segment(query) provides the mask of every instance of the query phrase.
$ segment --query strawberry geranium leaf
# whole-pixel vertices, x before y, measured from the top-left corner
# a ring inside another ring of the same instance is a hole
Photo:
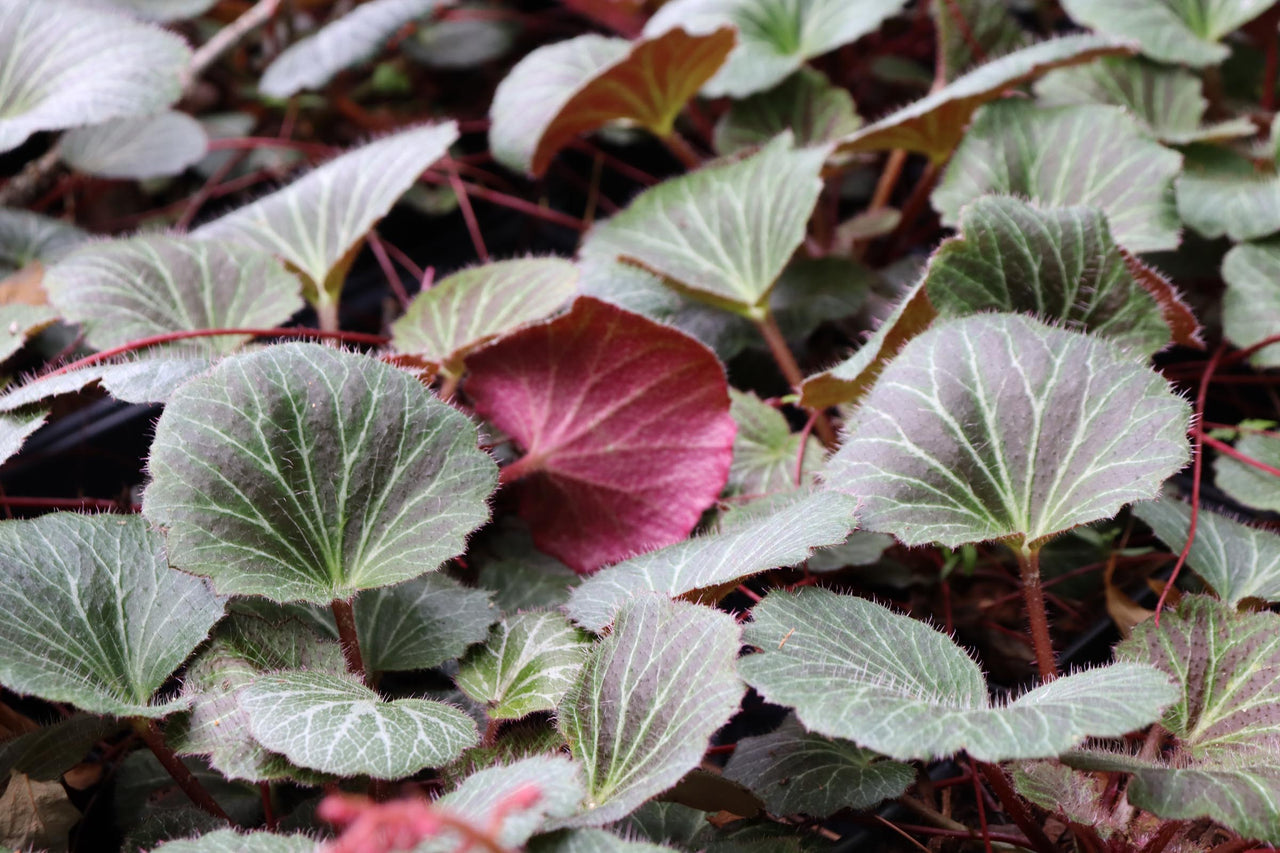
[[[0,640],[7,651],[0,658],[0,683],[17,693],[35,695],[52,702],[67,702],[90,712],[120,716],[162,717],[183,706],[181,701],[153,702],[153,695],[201,642],[222,615],[224,603],[204,581],[170,570],[162,537],[137,517],[56,513],[32,520],[0,522],[0,601],[8,613],[22,616],[0,621]]]
[[[203,126],[193,117],[177,111],[166,111],[155,115],[115,119],[104,123],[68,131],[58,142],[58,153],[63,162],[81,172],[98,177],[137,180],[178,175],[205,156],[209,141]]]
[[[1224,3],[1217,0],[1130,0],[1122,5],[1106,0],[1064,0],[1061,7],[1077,23],[1108,33],[1137,40],[1146,56],[1161,62],[1199,67],[1221,63],[1229,54],[1229,49],[1220,42],[1225,36],[1259,15],[1272,5],[1275,0],[1238,0]]]
[[[1222,321],[1225,337],[1238,347],[1251,346],[1274,334],[1280,322],[1280,237],[1265,241],[1236,245],[1224,256],[1221,273],[1227,287],[1222,299]],[[1250,363],[1259,368],[1280,367],[1280,343],[1260,349],[1250,357]]]
[[[573,683],[584,661],[589,645],[588,635],[558,613],[540,612],[525,612],[510,616],[494,627],[484,645],[475,647],[460,662],[456,683],[467,696],[476,701],[486,703],[489,719],[518,719],[536,711],[552,711]]]
[[[762,650],[740,661],[742,675],[767,701],[795,708],[798,719],[808,731],[849,741],[899,760],[944,758],[963,750],[982,762],[1057,756],[1090,737],[1117,737],[1155,721],[1178,695],[1162,672],[1149,665],[1125,664],[1087,670],[1049,682],[1004,705],[992,704],[985,679],[975,662],[947,636],[925,624],[866,600],[811,587],[795,592],[772,592],[755,609],[744,640]]]
[[[790,491],[812,481],[824,462],[824,451],[818,439],[793,432],[782,412],[766,403],[753,393],[731,389],[731,413],[737,425],[731,466],[726,491],[730,495],[756,496]],[[801,483],[796,483],[797,464],[801,467]],[[801,443],[804,447],[802,465],[800,458]]]
[[[553,823],[571,816],[580,810],[585,793],[582,768],[563,755],[539,755],[479,770],[461,782],[460,787],[438,799],[438,806],[464,818],[475,825],[494,827],[493,836],[504,849],[520,848],[536,833]],[[419,853],[451,853],[468,840],[452,832],[445,831],[418,849]],[[523,789],[537,789],[539,796],[529,808],[502,809],[503,802]]]
[[[715,151],[725,155],[764,145],[783,132],[790,130],[798,147],[826,144],[856,132],[863,122],[856,112],[852,97],[848,91],[831,84],[825,75],[814,69],[802,68],[772,89],[735,102],[716,124],[714,139]]]
[[[937,542],[949,547],[995,539],[1015,539],[1032,546],[1070,528],[1115,515],[1126,503],[1156,497],[1161,483],[1187,463],[1189,407],[1158,374],[1107,340],[1051,327],[1021,315],[987,314],[940,322],[907,344],[881,374],[850,422],[846,442],[827,465],[827,484],[862,497],[864,528],[893,534],[909,546]]]
[[[242,853],[314,853],[321,844],[316,838],[301,834],[286,835],[262,831],[242,832],[232,829],[219,829],[194,838],[186,838],[167,841],[154,848],[157,853]]]
[[[464,416],[436,399],[413,377],[375,359],[313,344],[295,343],[228,358],[175,392],[159,421],[149,463],[152,480],[144,495],[144,515],[167,529],[171,562],[180,569],[212,578],[221,591],[324,604],[360,590],[395,584],[431,571],[463,550],[466,536],[490,516],[486,500],[496,482],[496,465],[478,448],[476,429]]]
[[[1246,507],[1280,513],[1280,490],[1276,486],[1275,475],[1224,454],[1219,454],[1214,463],[1214,483],[1224,492],[1234,500]],[[1243,433],[1234,444],[1235,449],[1241,454],[1275,468],[1280,468],[1280,437],[1273,434]]]
[[[517,481],[521,514],[531,526],[536,546],[581,572],[684,539],[726,483],[735,432],[723,368],[712,352],[685,334],[588,297],[579,297],[565,316],[512,334],[466,359],[470,374],[465,387],[478,413],[514,439],[526,455],[503,470],[503,482]]]

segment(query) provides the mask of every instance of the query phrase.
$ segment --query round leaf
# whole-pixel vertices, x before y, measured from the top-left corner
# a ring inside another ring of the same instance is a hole
[[[474,701],[487,703],[489,719],[518,719],[533,712],[553,710],[573,682],[583,663],[588,645],[587,635],[558,614],[532,612],[513,615],[493,628],[485,645],[476,648],[461,661],[456,680],[458,687]]]
[[[160,419],[148,466],[153,480],[144,494],[143,514],[168,529],[170,559],[179,569],[210,577],[222,591],[320,603],[351,596],[357,590],[389,585],[422,575],[464,550],[466,535],[489,517],[486,499],[495,485],[495,465],[477,446],[476,428],[462,415],[439,401],[411,376],[370,357],[303,343],[279,345],[229,359],[178,389]]]
[[[1229,54],[1229,49],[1218,41],[1260,14],[1273,4],[1274,0],[1234,0],[1228,3],[1217,0],[1132,0],[1119,4],[1111,0],[1062,0],[1063,9],[1078,23],[1105,32],[1134,39],[1139,42],[1145,55],[1162,62],[1200,67],[1221,63]]]

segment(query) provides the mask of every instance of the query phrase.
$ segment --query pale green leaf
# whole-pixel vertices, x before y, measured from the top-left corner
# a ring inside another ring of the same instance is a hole
[[[956,225],[961,207],[982,195],[994,193],[1019,195],[1048,206],[1090,205],[1105,210],[1115,242],[1134,253],[1177,248],[1179,241],[1179,225],[1174,203],[1173,180],[1182,166],[1182,156],[1157,144],[1122,108],[1091,105],[1046,108],[1029,101],[1012,99],[989,104],[978,112],[931,199],[946,225]]]
[[[1280,326],[1280,238],[1258,243],[1246,243],[1233,247],[1223,259],[1222,275],[1227,287],[1222,299],[1222,323],[1225,337],[1238,347],[1251,346],[1276,333]],[[1250,363],[1261,368],[1280,367],[1280,344],[1264,347],[1250,357]]]
[[[939,164],[945,161],[960,142],[975,111],[984,104],[999,98],[1007,91],[1055,68],[1087,62],[1098,57],[1127,53],[1133,49],[1130,43],[1092,34],[1077,34],[1040,42],[980,65],[942,88],[851,135],[840,143],[838,150],[844,152],[902,149],[923,153]]]
[[[1211,239],[1227,236],[1236,241],[1261,239],[1280,231],[1280,176],[1273,173],[1255,172],[1243,157],[1224,155],[1188,160],[1187,167],[1176,181],[1177,211],[1183,222],[1203,236]]]
[[[241,692],[239,702],[248,715],[250,732],[259,743],[300,766],[341,776],[366,775],[380,779],[400,779],[427,767],[438,767],[452,760],[477,741],[474,722],[464,712],[443,703],[421,699],[381,700],[377,693],[347,678],[318,672],[292,672],[258,677]]]
[[[4,361],[17,352],[34,336],[59,320],[59,311],[48,305],[29,305],[20,303],[0,304],[0,361]]]
[[[183,839],[165,842],[154,849],[159,853],[316,853],[324,846],[316,839],[303,835],[281,835],[260,831],[243,833],[233,829],[222,829],[191,839]]]
[[[1013,537],[1033,545],[1078,525],[1110,517],[1128,502],[1155,497],[1162,482],[1187,463],[1189,407],[1160,376],[1108,341],[1058,329],[1019,315],[987,314],[940,322],[908,343],[880,376],[849,423],[846,441],[828,464],[826,483],[862,498],[864,529],[891,533],[908,546],[936,542],[949,546]]]
[[[443,156],[459,134],[455,122],[435,125],[425,125],[389,135],[342,154],[277,191],[206,224],[192,233],[194,237],[243,243],[272,253],[296,268],[304,278],[305,294],[320,307],[336,305],[349,255],[377,221],[384,216],[424,170]]]
[[[1201,507],[1198,516],[1196,534],[1186,560],[1187,565],[1203,578],[1222,600],[1233,606],[1239,605],[1246,598],[1256,598],[1268,602],[1280,601],[1280,535],[1262,528],[1252,527]],[[1179,553],[1188,537],[1191,514],[1190,506],[1172,497],[1161,501],[1137,503],[1132,510],[1175,553]]]
[[[259,83],[259,90],[265,95],[275,98],[287,98],[303,90],[323,88],[336,74],[375,56],[389,38],[408,22],[428,15],[438,6],[450,5],[447,0],[370,0],[330,22],[314,33],[292,44],[275,58],[263,73]]]
[[[202,14],[216,4],[217,0],[88,0],[88,2],[122,11],[144,20],[163,22],[177,21],[196,17]]]
[[[1224,37],[1266,10],[1275,0],[1129,0],[1121,4],[1110,0],[1062,0],[1063,9],[1078,23],[1098,30],[1138,41],[1144,54],[1161,62],[1199,67],[1219,64],[1229,55],[1228,47],[1219,43]]]
[[[823,186],[820,176],[825,148],[793,149],[789,135],[781,136],[750,157],[735,162],[714,164],[659,184],[638,195],[626,209],[591,229],[582,253],[620,259],[663,278],[692,297],[753,317],[762,315],[773,286],[804,237],[806,224]]]
[[[668,547],[642,554],[597,572],[572,591],[566,610],[570,617],[584,627],[597,632],[605,628],[628,602],[651,590],[672,597],[715,588],[770,569],[795,565],[807,559],[816,549],[842,544],[856,525],[858,500],[838,492],[806,490],[780,500],[778,505],[757,512],[747,511],[745,517],[727,525],[723,531],[696,537]]]
[[[160,717],[176,709],[179,703],[168,701],[153,703],[153,695],[205,637],[223,612],[223,600],[215,596],[204,581],[170,570],[162,538],[137,517],[53,513],[33,520],[0,522],[0,603],[6,612],[23,614],[21,619],[0,620],[0,641],[7,651],[0,659],[0,683],[19,693],[36,695],[49,701],[66,702],[101,715]]]
[[[900,795],[915,781],[915,771],[910,766],[889,760],[849,743],[806,732],[793,716],[789,716],[778,729],[767,735],[741,738],[723,772],[726,778],[743,784],[761,797],[771,813],[781,815],[801,813],[823,818],[846,808],[863,810]]]
[[[449,276],[414,297],[404,315],[392,325],[392,346],[399,351],[418,355],[457,376],[463,369],[462,360],[468,353],[494,338],[550,316],[575,294],[578,271],[568,260],[548,257],[494,262],[466,269]]]
[[[489,517],[486,499],[496,484],[496,464],[477,448],[476,428],[461,414],[435,399],[415,378],[373,358],[313,344],[282,344],[227,359],[177,390],[160,418],[148,465],[152,480],[143,497],[144,515],[167,529],[171,563],[184,570],[210,577],[223,591],[324,604],[364,589],[390,585],[423,575],[464,550],[466,536]]]
[[[1028,38],[1014,17],[1007,0],[947,0],[930,6],[938,38],[941,43],[941,59],[947,80],[953,80],[981,58],[1003,55],[1022,46]],[[981,50],[981,56],[975,52],[975,47]]]
[[[1200,77],[1184,69],[1162,66],[1141,58],[1104,58],[1086,65],[1052,71],[1036,83],[1035,91],[1040,103],[1050,106],[1081,104],[1099,104],[1123,107],[1142,123],[1146,129],[1162,142],[1179,145],[1195,142],[1252,136],[1257,128],[1245,117],[1208,125],[1203,124],[1209,101],[1203,96]]]
[[[588,811],[573,822],[586,825],[603,825],[625,816],[649,798],[671,787],[700,762],[712,734],[736,713],[744,688],[735,671],[741,631],[731,616],[685,602],[670,601],[655,595],[638,595],[618,615],[611,634],[597,643],[575,684],[558,709],[558,726],[569,742],[572,754],[585,768]]]
[[[1020,763],[1012,768],[1011,777],[1019,794],[1052,814],[1059,815],[1079,824],[1092,827],[1105,840],[1126,830],[1126,823],[1131,814],[1128,810],[1108,808],[1106,804],[1107,777],[1100,774],[1083,772],[1053,760]]]
[[[63,373],[56,372],[34,378],[0,394],[0,412],[16,413],[33,404],[59,396],[78,392],[95,383],[101,383],[104,389],[119,399],[132,403],[165,402],[180,384],[210,368],[211,360],[206,356],[175,350],[161,358],[132,357],[122,361],[103,363]]]
[[[0,208],[0,276],[6,276],[34,261],[51,262],[58,259],[87,238],[86,233],[70,223],[24,210]]]
[[[498,842],[505,848],[519,848],[535,833],[562,819],[572,816],[580,810],[585,793],[581,767],[562,755],[542,755],[481,770],[465,779],[458,788],[435,801],[437,806],[463,818],[474,825],[487,826],[493,822],[503,801],[522,789],[535,788],[539,794],[537,801],[529,808],[504,811],[494,834]],[[416,849],[421,853],[428,851],[455,851],[463,840],[454,833],[444,832],[435,840]]]
[[[809,60],[852,42],[878,29],[884,20],[900,12],[908,4],[903,0],[672,0],[661,7],[645,26],[645,35],[651,36],[679,26],[697,33],[728,25],[737,28],[739,41],[724,67],[702,87],[702,93],[710,97],[728,96],[739,98],[773,87]]]
[[[760,495],[792,490],[798,487],[795,474],[800,460],[801,441],[805,442],[802,466],[802,483],[810,483],[824,462],[824,451],[817,439],[794,433],[782,412],[760,400],[754,393],[737,391],[731,387],[731,414],[738,426],[734,441],[733,459],[725,492],[730,495]]]
[[[601,829],[581,828],[561,831],[538,836],[532,839],[526,848],[531,853],[672,853],[676,848],[664,846],[645,841],[627,839]]]
[[[1166,677],[1151,666],[1132,664],[1095,668],[1051,681],[1006,704],[992,704],[979,666],[944,634],[922,623],[865,600],[808,586],[797,593],[773,592],[756,606],[744,640],[762,651],[739,662],[744,677],[767,701],[793,707],[807,731],[847,740],[900,760],[942,758],[963,750],[980,761],[1057,756],[1089,737],[1117,737],[1154,721],[1178,696]]]
[[[0,463],[18,453],[28,438],[46,422],[50,411],[46,409],[30,409],[30,410],[10,412],[6,411],[0,414]]]
[[[79,171],[96,177],[139,180],[177,175],[200,160],[207,152],[208,138],[201,124],[189,115],[173,110],[149,116],[123,118],[68,131],[58,143],[59,156],[65,164]]]
[[[508,617],[492,629],[485,645],[474,648],[461,662],[455,680],[459,688],[473,700],[486,704],[490,719],[517,719],[534,712],[554,710],[577,677],[589,647],[587,634],[571,625],[563,616],[555,613],[527,612]]]
[[[802,68],[772,89],[735,102],[717,123],[714,136],[714,148],[721,154],[729,154],[766,144],[776,136],[788,130],[793,132],[797,146],[823,145],[856,132],[863,122],[855,110],[853,99],[848,91],[832,85],[824,74],[814,69]]]
[[[73,0],[0,0],[0,55],[5,56],[5,73],[0,81],[0,151],[12,150],[36,132],[104,122],[118,117],[148,115],[164,109],[180,97],[180,77],[190,58],[190,51],[180,37],[116,13],[89,8]]]
[[[113,719],[83,714],[77,714],[70,717],[13,738],[0,745],[0,777],[7,777],[11,771],[23,774],[38,781],[55,781],[84,758],[98,741],[118,733],[124,724]]]
[[[411,36],[400,42],[400,49],[409,59],[435,69],[474,69],[499,59],[510,51],[523,29],[519,19],[487,18],[480,17],[470,18],[461,17],[418,24]]]
[[[271,256],[253,248],[175,236],[147,235],[126,239],[87,243],[47,269],[43,283],[51,301],[66,320],[82,324],[89,345],[106,350],[139,339],[174,331],[232,328],[272,328],[286,321],[304,305],[296,278]],[[180,342],[182,348],[224,355],[246,342],[249,337],[229,335]]]
[[[1220,453],[1214,463],[1214,481],[1219,488],[1237,502],[1252,508],[1280,513],[1280,480],[1275,475]],[[1235,443],[1235,449],[1242,454],[1274,468],[1280,468],[1280,437],[1246,432]]]

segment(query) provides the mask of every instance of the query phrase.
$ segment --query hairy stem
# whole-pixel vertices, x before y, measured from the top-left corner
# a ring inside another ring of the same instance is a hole
[[[372,687],[362,658],[353,606],[349,600],[336,599],[331,602],[331,608],[339,634],[340,644],[348,671],[359,678],[366,686]]]
[[[789,347],[773,315],[770,311],[756,323],[780,371],[792,388],[798,390],[804,379],[803,373]],[[817,410],[815,414],[813,430],[828,450],[836,448],[838,441],[835,431],[824,412]]]
[[[1014,823],[1026,836],[1029,842],[1041,853],[1053,853],[1059,849],[1048,837],[1039,823],[1035,821],[1023,802],[1017,794],[1002,768],[998,765],[978,762],[978,766],[1005,811]]]
[[[132,722],[134,729],[150,749],[159,762],[172,777],[179,787],[198,807],[214,816],[231,822],[230,818],[199,781],[166,743],[155,721],[144,718],[134,718]]]
[[[1039,548],[1030,548],[1024,543],[1018,553],[1022,589],[1026,607],[1030,635],[1041,677],[1045,682],[1055,679],[1058,674],[1048,623],[1038,560]]]

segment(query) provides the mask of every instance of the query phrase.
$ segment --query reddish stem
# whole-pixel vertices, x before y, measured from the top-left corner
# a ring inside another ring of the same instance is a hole
[[[166,743],[155,721],[150,719],[134,718],[133,728],[151,750],[159,762],[172,777],[179,787],[197,806],[216,817],[232,822],[228,815]]]
[[[358,677],[367,687],[371,687],[370,679],[362,658],[354,612],[351,601],[342,599],[336,599],[331,602],[331,610],[334,616],[343,655],[349,673]]]
[[[1040,674],[1043,680],[1048,681],[1055,679],[1058,675],[1048,623],[1038,561],[1038,548],[1029,548],[1024,545],[1018,552],[1022,589],[1025,601],[1030,635]]]
[[[1262,462],[1239,451],[1234,447],[1208,435],[1202,435],[1201,440],[1206,444],[1224,454],[1245,464],[1272,475],[1280,477],[1280,469]]]
[[[587,230],[587,225],[580,220],[561,212],[549,209],[520,198],[503,193],[472,183],[461,181],[470,196],[513,209],[542,220],[581,232]],[[438,175],[428,172],[421,176],[422,180],[438,185],[451,184],[449,177]]]
[[[987,818],[981,782],[973,765],[973,760],[969,759],[970,766],[973,770],[972,779],[981,832],[986,853],[992,853],[992,840]]]
[[[998,765],[978,762],[977,767],[983,774],[1005,811],[1039,853],[1055,853],[1058,848],[1047,836],[1040,825],[1032,817],[1008,780],[1003,769]]]
[[[410,300],[399,275],[396,271],[387,250],[386,246],[376,232],[371,230],[366,236],[366,241],[370,248],[385,277],[392,292],[400,305],[402,311],[407,310],[410,304]]]
[[[489,260],[489,255],[466,189],[455,167],[451,166],[448,170],[449,182],[458,200],[460,209],[478,258],[486,264]]]

